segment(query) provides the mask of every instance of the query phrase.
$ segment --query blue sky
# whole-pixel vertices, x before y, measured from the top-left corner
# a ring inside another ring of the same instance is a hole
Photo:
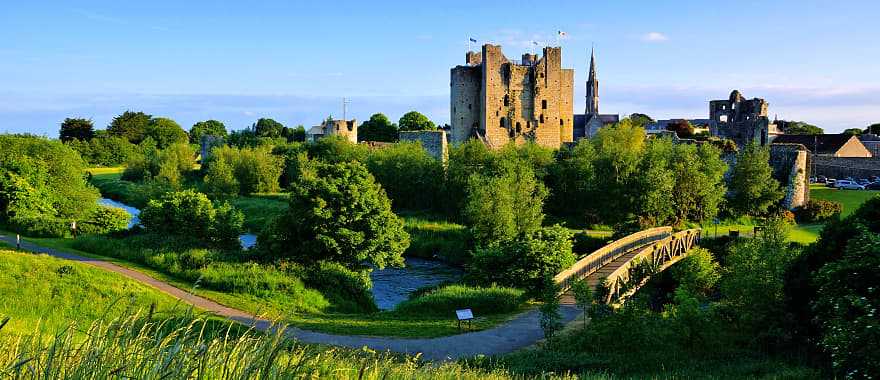
[[[126,108],[173,118],[187,129],[196,121],[212,118],[225,122],[228,128],[239,129],[262,117],[271,117],[287,125],[314,125],[328,115],[342,116],[342,97],[350,97],[349,115],[362,120],[379,111],[394,119],[414,108],[440,123],[449,121],[449,68],[463,62],[468,38],[500,44],[511,59],[531,50],[531,41],[555,45],[557,29],[569,34],[562,41],[564,66],[576,69],[575,113],[582,113],[589,48],[596,45],[602,112],[627,114],[641,111],[657,118],[708,116],[708,100],[726,98],[732,89],[739,89],[748,97],[764,97],[770,104],[770,115],[811,122],[832,132],[880,121],[880,53],[876,23],[880,1],[746,1],[724,2],[686,1],[546,1],[388,2],[340,1],[305,2],[281,1],[115,1],[15,1],[0,5],[0,132],[28,132],[56,137],[59,123],[64,117],[91,117],[100,129]]]

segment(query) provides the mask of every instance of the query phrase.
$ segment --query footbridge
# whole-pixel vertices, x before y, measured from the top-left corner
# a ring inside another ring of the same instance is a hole
[[[670,227],[659,227],[637,232],[612,242],[577,261],[574,265],[555,276],[554,280],[562,289],[562,304],[574,304],[574,298],[570,291],[573,283],[583,280],[594,290],[594,297],[599,297],[601,302],[612,304],[622,302],[650,279],[650,276],[664,270],[685,257],[690,249],[700,241],[701,229],[692,229],[676,232]]]

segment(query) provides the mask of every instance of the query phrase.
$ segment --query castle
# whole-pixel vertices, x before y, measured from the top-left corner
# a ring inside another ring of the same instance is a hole
[[[738,90],[733,90],[728,100],[713,100],[709,102],[709,126],[711,135],[731,139],[740,147],[753,143],[763,146],[768,144],[771,130],[775,133],[775,124],[771,124],[768,115],[768,104],[764,99],[758,98],[746,100]]]
[[[454,143],[462,142],[470,138],[478,138],[491,148],[498,148],[510,142],[520,144],[526,141],[533,141],[540,145],[555,148],[578,139],[593,136],[600,127],[619,122],[619,116],[599,114],[599,91],[595,55],[591,54],[589,78],[587,82],[587,103],[584,115],[573,115],[573,90],[574,70],[561,67],[561,47],[544,47],[542,57],[532,54],[523,54],[520,61],[510,60],[503,55],[500,46],[485,44],[480,52],[467,52],[465,65],[457,66],[451,69],[451,122],[450,141]]]
[[[323,137],[334,135],[340,136],[353,143],[357,144],[357,129],[358,125],[356,119],[348,120],[327,119],[320,125],[311,127],[306,133],[306,140],[309,141],[314,142]]]
[[[482,52],[466,52],[466,65],[451,68],[451,126],[450,141],[454,143],[462,142],[470,138],[478,138],[491,148],[498,148],[510,142],[518,144],[530,140],[544,146],[557,148],[563,143],[573,141],[573,69],[562,69],[561,64],[561,47],[544,47],[542,58],[532,54],[523,54],[520,61],[509,60],[503,54],[500,46],[487,44],[482,46]]]

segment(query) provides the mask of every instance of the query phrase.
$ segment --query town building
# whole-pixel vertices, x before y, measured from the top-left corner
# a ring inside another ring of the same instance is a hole
[[[573,140],[592,137],[602,128],[619,122],[620,118],[618,114],[600,114],[599,109],[599,84],[596,66],[595,51],[591,51],[591,57],[589,67],[589,75],[586,84],[586,104],[585,113],[581,115],[574,115],[574,119]]]
[[[863,134],[859,136],[859,139],[866,149],[871,153],[872,157],[880,157],[880,135],[874,134]]]
[[[314,126],[306,132],[306,140],[309,141],[314,142],[321,138],[333,135],[340,136],[355,144],[357,143],[357,127],[358,127],[356,119],[348,120],[339,120],[329,119],[324,121],[321,125]]]
[[[563,143],[573,141],[573,84],[574,70],[562,68],[562,52],[560,47],[544,47],[542,57],[532,54],[523,54],[519,62],[505,57],[500,46],[488,44],[482,46],[481,52],[466,52],[466,63],[451,69],[450,93],[451,127],[449,141],[457,144],[471,138],[478,138],[491,148],[497,149],[512,141],[517,144],[533,141],[543,146],[557,148]]]
[[[773,144],[800,144],[806,147],[812,154],[820,156],[837,157],[852,157],[867,158],[872,157],[871,153],[860,140],[857,136],[845,134],[816,134],[812,135],[780,135],[773,140]]]

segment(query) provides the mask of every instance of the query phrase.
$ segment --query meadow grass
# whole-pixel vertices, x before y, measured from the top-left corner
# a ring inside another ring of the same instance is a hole
[[[132,309],[148,309],[155,303],[155,313],[182,313],[189,305],[181,304],[175,299],[149,286],[88,265],[43,255],[37,255],[0,248],[0,318],[7,317],[11,318],[2,332],[17,334],[31,333],[35,331],[48,332],[58,330],[73,321],[88,323],[108,315],[115,316]]]
[[[144,273],[156,279],[226,306],[242,310],[269,319],[283,321],[304,329],[337,334],[352,335],[386,336],[416,338],[440,337],[462,333],[457,327],[454,314],[447,316],[416,316],[388,311],[358,314],[317,311],[317,309],[297,308],[297,299],[301,299],[303,295],[275,292],[258,294],[222,291],[207,288],[201,284],[189,281],[143,264],[112,256],[103,255],[76,249],[74,240],[62,238],[23,238],[26,240],[47,247],[84,256],[103,260]],[[516,315],[518,311],[492,315],[473,323],[473,330],[481,330],[491,328],[509,320]]]
[[[401,211],[400,215],[404,220],[404,228],[410,235],[410,245],[404,254],[405,256],[432,259],[438,259],[455,264],[463,264],[469,260],[469,252],[471,248],[471,241],[470,234],[466,226],[448,220],[443,216],[430,213]]]
[[[245,217],[244,224],[245,229],[253,233],[258,233],[276,217],[286,211],[288,207],[287,194],[283,193],[269,193],[265,194],[254,194],[250,196],[244,196],[232,198],[230,202],[234,207],[242,211]]]
[[[412,298],[397,305],[393,311],[398,314],[412,315],[450,317],[454,315],[456,310],[470,308],[475,314],[480,316],[509,313],[519,310],[524,301],[524,291],[518,289],[503,287],[477,287],[454,284],[440,287]]]
[[[826,200],[838,202],[843,206],[841,217],[846,217],[856,210],[865,202],[870,199],[880,195],[880,191],[876,190],[867,190],[863,191],[857,190],[842,190],[826,187],[821,184],[813,184],[810,188],[810,198]]]

